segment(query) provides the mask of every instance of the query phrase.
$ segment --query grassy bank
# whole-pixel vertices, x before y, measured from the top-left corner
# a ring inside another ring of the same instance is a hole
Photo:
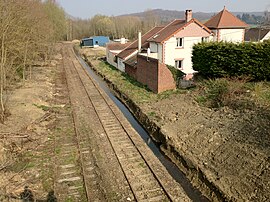
[[[268,108],[270,105],[270,82],[248,82],[248,79],[229,79],[225,78],[210,80],[204,80],[197,82],[195,88],[187,90],[182,90],[180,89],[167,91],[159,94],[155,94],[149,90],[146,86],[138,82],[133,78],[117,69],[111,65],[98,58],[105,57],[105,49],[80,49],[77,46],[76,49],[86,55],[89,61],[91,61],[93,65],[99,73],[114,84],[121,92],[127,96],[137,104],[157,102],[164,99],[169,99],[173,96],[177,96],[180,94],[187,94],[193,98],[200,106],[211,108],[218,108],[226,106],[235,110],[240,109],[240,110],[247,109],[251,110],[257,108]]]

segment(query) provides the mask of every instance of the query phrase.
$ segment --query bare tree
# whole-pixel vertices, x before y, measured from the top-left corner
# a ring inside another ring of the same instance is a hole
[[[53,41],[64,39],[64,33],[66,33],[65,26],[65,15],[60,7],[56,4],[52,2],[33,0],[0,0],[0,121],[4,121],[6,111],[7,91],[9,89],[13,82],[21,78],[24,80],[31,77],[32,67],[36,60],[45,59],[52,49]]]

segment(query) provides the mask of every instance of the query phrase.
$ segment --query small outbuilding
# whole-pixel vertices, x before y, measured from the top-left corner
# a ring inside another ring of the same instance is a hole
[[[108,63],[117,68],[118,68],[117,63],[116,55],[118,54],[124,49],[131,44],[129,43],[125,43],[125,41],[122,42],[124,43],[113,42],[111,43],[107,43],[106,48],[106,59]]]
[[[104,46],[104,47],[107,45],[105,44],[109,42],[109,37],[105,36],[93,36],[89,38],[85,38],[81,40],[81,46],[84,47],[93,47]]]

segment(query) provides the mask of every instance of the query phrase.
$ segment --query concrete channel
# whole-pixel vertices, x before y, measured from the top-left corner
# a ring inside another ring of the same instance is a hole
[[[192,201],[199,202],[203,202],[210,201],[205,197],[204,197],[198,189],[194,188],[187,178],[186,178],[184,174],[161,150],[158,144],[155,143],[155,142],[141,124],[137,120],[125,105],[118,99],[114,93],[107,84],[77,53],[77,56],[79,61],[88,73],[97,83],[118,107],[130,123],[132,126],[147,144],[152,151],[164,166],[170,174],[183,188],[186,193]]]

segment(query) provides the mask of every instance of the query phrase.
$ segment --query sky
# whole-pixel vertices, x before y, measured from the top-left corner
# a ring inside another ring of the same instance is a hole
[[[155,9],[174,10],[183,11],[191,8],[195,12],[218,12],[222,10],[224,6],[230,11],[237,12],[260,11],[270,10],[270,0],[56,0],[65,10],[66,12],[74,17],[77,17],[85,19],[90,18],[97,14],[100,14],[110,16],[114,16],[138,12],[142,12],[149,9]]]

